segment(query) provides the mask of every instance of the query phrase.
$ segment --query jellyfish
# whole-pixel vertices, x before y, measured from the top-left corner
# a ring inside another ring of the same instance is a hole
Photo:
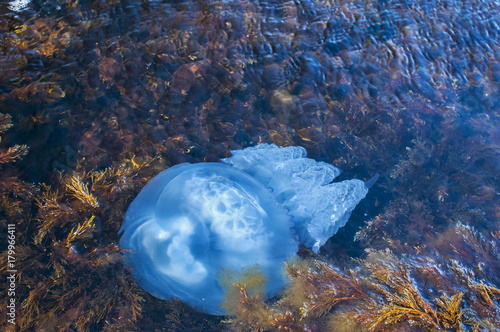
[[[307,158],[305,149],[297,146],[282,147],[271,144],[261,144],[241,150],[232,151],[232,157],[223,159],[218,163],[181,164],[171,167],[154,177],[142,190],[130,205],[121,228],[120,246],[126,250],[126,259],[132,268],[136,279],[142,288],[158,298],[167,299],[176,297],[203,312],[215,315],[225,314],[220,305],[223,299],[223,290],[218,281],[218,274],[225,270],[240,271],[257,266],[266,277],[266,293],[269,298],[279,293],[287,283],[283,263],[296,256],[299,244],[317,253],[322,245],[346,223],[352,211],[360,200],[364,198],[373,180],[366,183],[356,179],[339,182],[332,182],[340,173],[339,169],[327,163]]]

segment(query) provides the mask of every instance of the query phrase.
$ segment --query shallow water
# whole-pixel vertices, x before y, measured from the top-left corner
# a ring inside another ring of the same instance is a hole
[[[0,19],[1,48],[0,67],[0,111],[11,115],[13,126],[2,138],[3,147],[26,143],[30,149],[24,159],[4,169],[28,182],[51,184],[55,172],[71,173],[78,165],[87,171],[104,169],[127,159],[160,156],[166,166],[187,162],[217,161],[230,155],[229,149],[239,149],[262,142],[306,147],[309,157],[332,163],[344,170],[342,178],[357,177],[365,181],[378,172],[382,176],[353,214],[349,223],[321,250],[322,257],[338,262],[363,255],[364,248],[391,249],[397,253],[417,253],[434,248],[435,239],[459,221],[488,234],[499,230],[500,112],[500,21],[498,1],[397,1],[139,1],[33,1],[25,11],[4,14]],[[491,282],[500,284],[498,270],[491,275]],[[493,271],[499,266],[486,266]]]

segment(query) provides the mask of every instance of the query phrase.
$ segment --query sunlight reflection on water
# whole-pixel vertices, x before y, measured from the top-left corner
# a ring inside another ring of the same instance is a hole
[[[26,8],[31,1],[32,0],[16,0],[9,2],[8,8],[13,11],[18,12]]]

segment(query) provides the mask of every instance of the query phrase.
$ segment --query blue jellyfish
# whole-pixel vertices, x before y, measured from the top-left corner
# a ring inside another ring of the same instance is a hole
[[[233,156],[216,163],[181,164],[172,167],[155,176],[142,190],[128,208],[121,230],[120,246],[130,252],[125,255],[141,287],[158,298],[167,299],[176,297],[206,313],[218,315],[224,313],[220,306],[223,296],[223,290],[217,281],[219,272],[223,270],[240,271],[257,265],[267,278],[266,287],[267,296],[272,297],[284,288],[287,282],[283,262],[295,257],[299,243],[316,252],[341,227],[345,224],[356,205],[366,195],[369,185],[357,179],[331,183],[340,174],[340,170],[329,164],[308,158],[303,147],[280,147],[273,144],[261,144],[243,150],[231,151]]]

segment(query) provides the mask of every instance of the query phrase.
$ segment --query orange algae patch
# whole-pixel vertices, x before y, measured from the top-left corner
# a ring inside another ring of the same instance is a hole
[[[237,328],[245,329],[249,328],[260,331],[270,327],[273,321],[273,315],[271,310],[263,301],[266,295],[265,288],[266,278],[259,267],[252,267],[239,272],[224,270],[220,271],[218,281],[221,287],[225,290],[223,302],[221,306],[229,315],[235,317],[232,321]]]

